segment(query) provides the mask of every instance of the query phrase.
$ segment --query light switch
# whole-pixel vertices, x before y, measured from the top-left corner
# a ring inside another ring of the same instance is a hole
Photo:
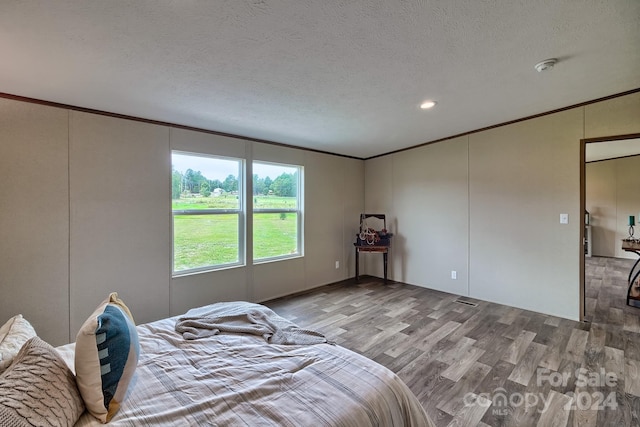
[[[569,215],[567,214],[560,214],[560,224],[568,224],[569,222]]]

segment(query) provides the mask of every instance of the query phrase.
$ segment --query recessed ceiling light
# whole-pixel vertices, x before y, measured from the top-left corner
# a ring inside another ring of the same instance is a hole
[[[420,105],[420,108],[423,109],[429,109],[433,108],[436,104],[436,102],[434,101],[426,101]]]

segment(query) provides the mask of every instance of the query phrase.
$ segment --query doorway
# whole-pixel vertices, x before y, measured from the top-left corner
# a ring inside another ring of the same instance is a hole
[[[586,139],[581,140],[580,197],[581,219],[580,290],[581,305],[580,310],[580,320],[600,321],[606,316],[604,312],[611,304],[617,310],[621,310],[626,304],[627,273],[637,257],[622,250],[621,241],[628,233],[626,225],[633,215],[634,221],[638,221],[640,214],[640,190],[637,184],[640,178],[637,174],[640,168],[640,134],[630,134]],[[601,289],[603,293],[601,304],[596,303]]]

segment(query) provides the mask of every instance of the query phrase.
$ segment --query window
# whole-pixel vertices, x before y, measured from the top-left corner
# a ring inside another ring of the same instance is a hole
[[[172,151],[172,201],[173,223],[173,275],[207,270],[244,263],[244,212],[242,176],[243,160]]]
[[[253,162],[253,256],[255,261],[262,261],[286,258],[302,255],[302,207],[301,198],[302,166],[257,162]]]

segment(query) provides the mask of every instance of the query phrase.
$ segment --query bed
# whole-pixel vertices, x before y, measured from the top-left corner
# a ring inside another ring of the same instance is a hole
[[[433,426],[420,403],[404,383],[390,370],[364,357],[342,347],[328,343],[308,345],[281,345],[267,343],[263,337],[249,334],[225,333],[188,340],[175,330],[178,316],[136,326],[140,347],[139,361],[125,399],[109,424],[115,426],[350,426]],[[75,343],[56,348],[73,372]],[[103,425],[86,411],[75,425],[79,427]]]

